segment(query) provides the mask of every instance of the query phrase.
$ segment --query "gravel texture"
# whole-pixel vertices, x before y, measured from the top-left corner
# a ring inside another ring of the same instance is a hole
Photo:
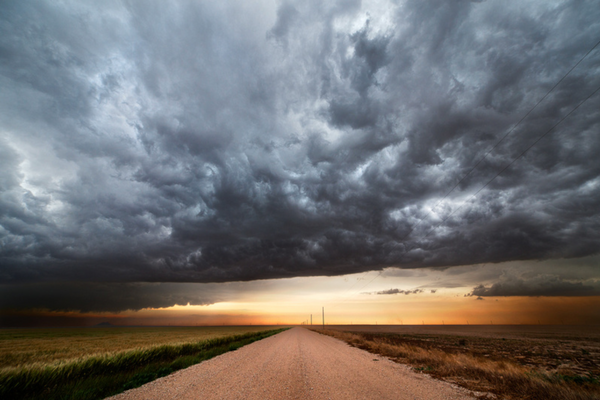
[[[385,358],[350,346],[339,340],[297,327],[206,361],[111,398],[115,400],[148,399],[350,399],[425,399],[429,400],[464,399],[473,399],[469,391],[412,371],[409,367],[391,361]]]

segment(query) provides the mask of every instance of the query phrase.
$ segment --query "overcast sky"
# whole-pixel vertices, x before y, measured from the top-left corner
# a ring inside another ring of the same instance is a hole
[[[472,296],[598,295],[600,236],[600,92],[590,98],[520,158],[516,158],[600,86],[600,46],[590,53],[516,129],[511,130],[600,39],[600,8],[593,1],[274,1],[126,1],[45,1],[27,2],[13,0],[0,3],[0,282],[6,290],[24,287],[64,288],[79,281],[117,293],[124,286],[153,281],[172,294],[170,282],[201,283],[348,274],[389,268],[422,268],[486,264],[498,279],[473,282]],[[148,290],[141,288],[131,308],[144,308],[144,304],[211,303],[219,300],[218,294],[182,293],[152,302]],[[498,262],[557,261],[546,273],[503,275],[493,268]],[[567,262],[585,256],[585,268]],[[398,294],[415,288],[392,287]],[[508,133],[503,142],[481,158]],[[515,159],[495,180],[487,183]]]

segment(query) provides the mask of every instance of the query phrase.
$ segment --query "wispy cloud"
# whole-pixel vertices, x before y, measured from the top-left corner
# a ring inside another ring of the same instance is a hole
[[[423,290],[419,289],[407,290],[403,290],[395,288],[391,288],[391,289],[381,291],[369,292],[364,292],[363,294],[387,295],[403,294],[406,295],[423,293]],[[431,292],[434,293],[434,291]]]

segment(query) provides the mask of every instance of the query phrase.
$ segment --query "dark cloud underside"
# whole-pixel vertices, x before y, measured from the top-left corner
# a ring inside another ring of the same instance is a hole
[[[494,283],[488,287],[481,285],[474,288],[470,295],[475,296],[491,297],[526,296],[600,296],[600,287],[596,279],[589,282],[563,280],[556,276],[547,275],[543,275],[527,279],[514,278]]]
[[[444,200],[444,196],[507,131],[600,39],[600,9],[592,2],[481,2],[407,1],[397,4],[357,2],[216,2],[37,2],[3,1],[0,12],[0,282],[89,281],[215,282],[313,275],[335,275],[394,266],[416,268],[517,260],[579,257],[597,253],[600,246],[600,135],[600,96],[594,96],[473,199],[467,199],[600,84],[600,50],[593,51],[549,97]],[[474,290],[480,296],[512,290],[494,286]]]
[[[0,298],[3,309],[40,309],[52,311],[69,311],[73,310],[85,313],[94,312],[119,312],[127,310],[138,310],[146,308],[163,308],[175,305],[209,305],[224,299],[223,293],[218,294],[214,288],[198,288],[198,284],[170,283],[64,283],[57,284],[32,284],[4,285],[0,286]]]

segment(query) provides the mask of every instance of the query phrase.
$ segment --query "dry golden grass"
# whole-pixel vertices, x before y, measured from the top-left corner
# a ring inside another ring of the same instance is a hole
[[[206,340],[221,337],[268,330],[275,327],[261,326],[248,326],[242,327],[226,326],[216,327],[155,327],[71,328],[41,329],[10,329],[0,330],[0,370],[27,366],[35,364],[40,365],[53,364],[100,355],[117,353],[128,350],[149,348],[167,344],[172,345]]]
[[[0,399],[47,400],[98,400],[141,385],[216,356],[281,332],[285,329],[280,329],[226,336],[180,344],[166,344],[140,349],[90,355],[73,360],[44,364],[36,363],[18,367],[8,367],[0,370]]]
[[[495,361],[468,354],[452,354],[439,349],[431,348],[426,348],[398,343],[391,343],[383,336],[358,334],[333,330],[313,330],[337,338],[355,346],[376,354],[386,356],[399,362],[411,365],[417,370],[425,372],[435,377],[449,381],[475,391],[488,392],[507,399],[552,400],[571,400],[600,399],[600,386],[598,382],[574,381],[558,375],[553,375],[538,371],[532,371],[520,365],[507,361]]]

